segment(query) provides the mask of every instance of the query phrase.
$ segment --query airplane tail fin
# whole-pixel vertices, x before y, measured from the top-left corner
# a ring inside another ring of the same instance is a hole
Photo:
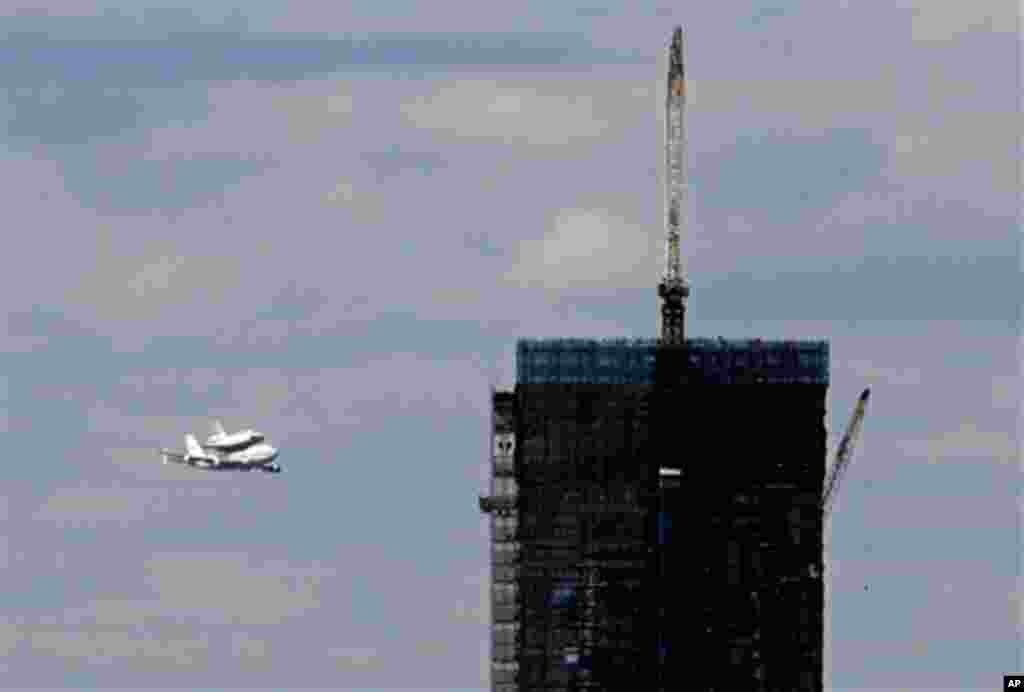
[[[226,432],[219,420],[214,420],[211,427],[213,434],[221,436],[225,436]]]
[[[206,457],[194,435],[189,434],[185,436],[185,444],[187,456],[195,458],[201,458]]]

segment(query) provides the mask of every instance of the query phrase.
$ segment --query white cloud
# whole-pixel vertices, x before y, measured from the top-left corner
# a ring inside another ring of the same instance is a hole
[[[919,368],[882,366],[866,360],[857,359],[845,361],[843,365],[857,378],[864,381],[865,386],[919,386],[922,381],[922,372]]]
[[[87,413],[91,431],[95,434],[115,434],[126,440],[131,440],[140,444],[152,443],[144,455],[153,458],[159,447],[170,447],[181,443],[184,433],[191,432],[201,434],[206,428],[208,421],[204,421],[202,430],[193,425],[198,421],[198,417],[187,419],[180,416],[166,415],[148,415],[134,408],[143,397],[122,396],[119,407],[104,401],[98,401],[90,407]],[[120,464],[133,462],[125,456],[135,452],[134,448],[129,452],[124,452],[113,461]],[[152,396],[158,392],[171,395],[176,394],[154,387],[148,395]]]
[[[635,225],[607,210],[599,209],[566,209],[557,215],[549,232],[544,238],[521,242],[517,265],[505,275],[506,280],[524,286],[538,286],[554,291],[598,285],[603,289],[647,287],[657,275],[657,246],[654,233]]]
[[[302,80],[288,85],[253,82],[248,81],[212,84],[207,91],[211,109],[206,119],[194,124],[175,124],[151,130],[148,135],[148,147],[144,157],[153,160],[165,160],[202,154],[223,154],[245,158],[261,158],[268,155],[275,156],[296,147],[318,146],[345,136],[356,102],[346,83],[338,79]]]
[[[457,621],[486,625],[490,623],[490,599],[491,577],[489,568],[485,568],[478,573],[463,580],[463,585],[476,592],[473,599],[469,600],[460,599],[456,601],[452,613],[453,618]],[[484,541],[489,540],[489,534],[480,537]]]
[[[1012,376],[997,376],[992,378],[992,405],[995,409],[1016,411],[1020,409],[1024,389],[1021,377],[1014,375]]]
[[[236,253],[192,252],[187,258],[176,254],[164,243],[156,242],[134,254],[119,247],[108,255],[99,245],[96,251],[97,257],[73,284],[66,298],[68,304],[75,312],[88,314],[108,323],[124,321],[158,323],[167,319],[177,323],[187,323],[203,306],[223,304],[232,294],[241,291],[244,274],[244,259]],[[155,231],[160,235],[170,230],[165,228]]]
[[[337,646],[328,649],[327,654],[330,658],[335,659],[339,664],[344,666],[361,667],[372,664],[378,657],[378,653],[376,649],[363,647],[349,647]]]
[[[0,659],[6,659],[13,653],[24,638],[24,628],[19,624],[4,620],[0,622]]]
[[[137,159],[189,159],[197,155],[271,156],[279,167],[226,187],[216,202],[186,210],[174,218],[153,213],[103,214],[69,193],[60,165],[41,157],[10,160],[0,173],[11,197],[5,213],[35,231],[17,236],[9,250],[20,258],[0,278],[4,306],[11,312],[41,304],[114,338],[115,350],[137,350],[155,335],[215,334],[219,329],[240,329],[256,309],[271,302],[295,274],[281,267],[302,266],[304,283],[344,290],[366,278],[353,270],[358,261],[365,272],[383,262],[366,250],[366,234],[359,226],[379,222],[388,197],[366,182],[339,176],[339,171],[364,172],[366,163],[337,152],[351,150],[354,130],[346,125],[354,107],[354,98],[333,79],[286,87],[234,84],[209,88],[213,109],[207,121],[156,129],[141,147],[131,139],[105,144],[104,159],[120,161],[129,175]],[[24,350],[47,342],[40,334],[15,334],[3,339],[5,350]],[[345,253],[346,235],[359,233],[356,243]],[[337,240],[325,253],[324,238]],[[297,209],[302,209],[302,223],[295,223]],[[45,281],[37,269],[46,266]],[[335,313],[331,325],[341,321]],[[368,142],[359,137],[360,149]]]
[[[311,32],[341,35],[353,31],[359,36],[382,32],[432,32],[508,30],[512,27],[522,27],[524,23],[536,30],[545,20],[534,10],[518,5],[506,7],[502,4],[481,4],[464,0],[445,0],[434,4],[428,12],[410,12],[354,3],[306,3],[275,6],[265,26],[275,31],[288,32]]]
[[[180,448],[185,434],[190,432],[201,438],[207,433],[212,420],[219,418],[226,427],[239,429],[250,427],[263,431],[273,439],[318,431],[318,425],[310,416],[311,410],[295,409],[296,402],[310,404],[315,391],[313,377],[298,378],[270,369],[255,369],[242,372],[211,372],[208,379],[196,371],[158,373],[152,379],[139,375],[132,376],[129,391],[115,389],[109,399],[97,401],[88,411],[90,430],[97,434],[117,435],[125,446],[107,451],[111,461],[126,470],[139,471],[142,465],[154,466],[161,471],[146,476],[163,479],[204,477],[210,479],[212,475],[199,473],[171,465],[162,466],[156,453],[159,447]],[[190,410],[184,410],[178,415],[152,415],[146,412],[152,401],[164,401],[175,396],[193,404]],[[233,402],[226,407],[209,407],[209,400],[224,401]],[[181,377],[178,383],[161,386],[155,381]],[[208,392],[203,385],[204,381],[214,389]]]
[[[145,519],[152,515],[168,512],[168,498],[166,489],[156,488],[60,488],[48,498],[33,518],[39,520],[73,524],[103,521],[135,521]]]
[[[389,146],[381,132],[401,132],[399,147],[431,149],[431,135],[402,128],[398,99],[409,98],[405,115],[442,132],[549,146],[570,141],[598,148],[614,146],[620,132],[636,150],[636,132],[648,132],[651,168],[657,164],[659,103],[650,76],[637,72],[630,79],[540,75],[503,81],[410,82],[386,89],[369,80],[324,79],[289,86],[234,83],[210,87],[213,111],[206,121],[154,130],[147,150],[128,154],[163,159],[207,153],[269,155],[278,166],[228,187],[216,204],[186,211],[175,223],[155,216],[101,217],[65,193],[60,170],[44,162],[19,162],[11,178],[14,217],[33,220],[44,232],[18,239],[25,260],[0,279],[8,305],[31,288],[35,299],[64,307],[68,316],[115,338],[115,349],[138,349],[154,335],[206,335],[232,347],[254,342],[284,345],[290,337],[360,323],[400,301],[423,319],[475,319],[499,302],[525,315],[524,294],[499,286],[507,265],[462,246],[463,229],[483,224],[499,245],[512,245],[555,201],[543,198],[545,160],[522,166],[522,146],[505,161],[459,159],[456,146],[450,166],[424,185],[377,181],[358,154]],[[922,109],[903,107],[900,78],[877,80],[707,80],[693,109],[718,125],[692,139],[694,148],[708,150],[735,138],[736,127],[749,127],[752,113],[777,112],[774,122],[792,129],[864,124],[868,115],[882,112],[910,123],[897,131],[916,137]],[[577,202],[596,232],[603,228],[617,247],[586,261],[568,242],[523,243],[530,252],[506,278],[564,290],[573,272],[573,285],[610,277],[605,286],[650,285],[661,269],[660,227],[635,228],[617,215],[629,207],[619,199]],[[728,233],[698,233],[684,240],[686,253],[699,252],[704,270],[735,265],[734,245],[762,243],[766,258],[789,246],[779,229],[762,233],[757,219],[725,221]],[[333,297],[315,315],[293,320],[252,319],[259,308],[272,304],[295,267],[302,267],[301,280]],[[884,240],[854,233],[802,234],[800,246],[820,253],[865,252]],[[971,82],[951,84],[929,79],[927,112],[940,112],[974,94]],[[497,193],[477,192],[473,184],[494,177],[498,189],[521,191],[520,201],[496,213]],[[614,181],[615,167],[598,170],[587,160],[578,167],[559,164],[559,175]],[[981,131],[987,153],[1008,142],[1002,121]],[[868,200],[852,195],[841,211],[853,227]],[[868,211],[881,219],[908,208],[875,201]],[[974,145],[959,136],[956,150],[982,163]],[[949,121],[952,131],[979,130],[968,120]],[[793,121],[818,108],[824,113],[814,122]],[[367,303],[348,308],[349,296],[373,296]],[[553,252],[565,268],[545,266],[545,255]],[[32,335],[8,347],[25,349],[39,338]],[[936,148],[934,143],[901,156],[919,157]],[[645,264],[635,280],[627,277],[635,260]],[[58,237],[50,229],[71,227],[82,232]],[[53,267],[45,282],[30,267]],[[960,155],[945,153],[951,171]],[[577,221],[560,219],[568,235]],[[915,159],[900,166],[928,169]],[[590,206],[607,206],[620,210],[613,214]],[[54,246],[62,247],[61,258],[48,253]],[[639,195],[626,186],[623,200]],[[437,269],[458,264],[459,273]],[[718,248],[720,260],[704,250]]]
[[[1019,445],[1013,434],[980,428],[976,422],[968,420],[963,422],[958,428],[944,432],[929,439],[915,440],[908,440],[901,443],[902,452],[911,456],[927,459],[929,463],[944,463],[958,461],[986,461],[1004,465],[1017,463],[1020,453]]]
[[[352,184],[344,181],[339,181],[325,196],[329,202],[341,204],[351,203],[355,198],[355,193]]]
[[[1017,31],[1016,20],[1019,7],[1015,8],[1014,3],[1003,0],[977,0],[968,3],[952,2],[936,2],[928,0],[913,0],[911,4],[914,10],[911,28],[913,41],[950,41],[964,33],[977,31],[1010,33]]]
[[[529,83],[511,84],[488,80],[465,79],[443,86],[431,95],[419,97],[404,104],[402,110],[409,122],[417,127],[437,130],[458,138],[482,138],[538,146],[559,146],[606,136],[612,128],[622,126],[623,111],[635,110],[636,101],[628,88],[620,84],[619,103],[611,101],[608,87],[593,80],[551,82],[539,79]],[[587,90],[597,84],[601,89]]]
[[[808,136],[820,135],[832,128],[865,126],[865,118],[872,118],[880,108],[895,109],[901,116],[900,83],[891,75],[880,74],[876,79],[837,77],[831,79],[793,76],[755,79],[715,78],[694,79],[694,87],[700,89],[701,101],[687,104],[687,114],[691,122],[688,143],[693,152],[711,151],[735,139],[737,127],[755,127],[760,131],[776,129]],[[757,123],[752,122],[752,114],[756,114]]]
[[[1007,198],[1017,191],[1015,183],[1018,161],[1015,148],[1012,144],[1018,121],[1016,113],[997,111],[998,106],[985,101],[971,103],[973,88],[969,87],[958,100],[951,96],[945,99],[950,105],[944,110],[912,123],[908,122],[901,125],[904,129],[894,135],[889,150],[889,178],[895,180],[962,181],[961,189],[976,189],[980,184],[989,187],[991,192]]]
[[[251,427],[262,431],[286,449],[289,436],[321,433],[325,427],[383,424],[392,410],[438,413],[461,411],[483,414],[485,402],[471,391],[478,385],[481,396],[486,387],[486,364],[478,360],[424,358],[414,353],[398,352],[347,367],[316,370],[283,370],[271,368],[255,368],[242,371],[180,370],[126,377],[108,398],[97,401],[89,411],[90,429],[95,433],[118,434],[133,443],[113,458],[124,469],[135,469],[144,461],[159,464],[156,447],[180,445],[185,432],[204,433],[213,418],[220,418],[225,426],[233,428]],[[178,397],[202,407],[211,395],[231,401],[230,410],[183,411],[181,415],[151,415],[147,409],[154,402]],[[148,451],[140,446],[148,441],[153,445]]]
[[[425,657],[435,657],[439,658],[449,655],[454,647],[448,642],[436,639],[428,639],[416,643],[414,649],[417,655]]]
[[[921,639],[911,642],[911,650],[914,655],[922,657],[927,655],[929,651],[929,644],[927,640]]]
[[[143,395],[152,392],[154,388],[162,388],[182,386],[198,394],[204,394],[226,385],[227,380],[221,371],[210,368],[195,368],[182,371],[171,370],[159,371],[148,371],[145,375],[131,374],[122,377],[118,383],[127,391],[132,390],[137,394]]]
[[[116,660],[155,659],[168,659],[178,665],[191,665],[206,653],[208,645],[206,638],[165,640],[158,639],[148,632],[137,633],[126,631],[34,629],[28,636],[33,649],[63,657],[84,659],[90,663],[109,663]]]
[[[247,634],[243,632],[233,632],[231,636],[231,645],[233,655],[237,658],[243,658],[259,660],[263,660],[268,654],[268,644],[266,641],[252,638]]]
[[[138,298],[154,291],[166,291],[170,284],[172,278],[180,269],[185,261],[183,257],[162,257],[153,262],[144,266],[132,279],[130,283],[130,289]]]
[[[129,471],[133,481],[149,480],[178,483],[182,481],[207,481],[204,485],[182,485],[149,487],[136,485],[114,485],[110,487],[97,487],[87,486],[59,489],[49,496],[33,515],[33,519],[71,525],[93,525],[98,522],[126,522],[150,520],[156,516],[171,512],[175,502],[187,498],[203,500],[217,498],[238,497],[242,491],[223,474],[208,474],[185,468],[179,465],[162,464],[154,449],[111,449],[115,463],[124,470]]]
[[[248,556],[217,553],[157,553],[146,562],[147,573],[146,582],[156,592],[161,609],[167,613],[193,614],[205,621],[229,623],[262,624],[276,624],[287,618],[315,611],[319,605],[319,596],[322,582],[337,575],[335,569],[316,564],[299,567],[282,561],[253,564]]]
[[[60,615],[59,624],[69,628],[80,627],[84,629],[99,630],[118,627],[152,629],[160,625],[165,625],[172,621],[177,622],[183,617],[195,616],[193,612],[183,611],[178,612],[156,600],[99,598],[88,601],[85,605],[65,608]]]

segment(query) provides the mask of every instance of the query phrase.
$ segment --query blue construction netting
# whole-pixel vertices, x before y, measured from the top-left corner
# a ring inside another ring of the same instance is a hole
[[[518,342],[516,364],[517,384],[619,384],[654,385],[656,358],[659,342],[655,339],[523,339]],[[829,384],[829,346],[827,341],[777,341],[710,339],[689,339],[686,343],[687,356],[690,365],[710,380],[718,382],[749,381],[752,374],[756,374],[756,381],[766,383]]]

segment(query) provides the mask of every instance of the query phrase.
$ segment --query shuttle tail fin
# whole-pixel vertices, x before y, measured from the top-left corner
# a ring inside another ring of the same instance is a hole
[[[214,435],[226,436],[226,432],[219,420],[214,420],[211,427]]]
[[[187,456],[193,458],[205,458],[206,456],[195,437],[193,435],[189,434],[185,436],[185,444]]]

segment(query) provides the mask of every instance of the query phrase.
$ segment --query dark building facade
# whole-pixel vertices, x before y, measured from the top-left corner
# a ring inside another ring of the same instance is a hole
[[[616,690],[648,686],[656,678],[664,689],[820,690],[822,641],[821,516],[818,509],[825,464],[825,396],[828,378],[827,343],[693,340],[672,349],[652,341],[529,340],[518,343],[516,390],[494,393],[494,482],[481,506],[493,517],[492,690]]]
[[[733,385],[689,383],[682,395],[674,396],[667,416],[676,422],[676,453],[665,460],[679,475],[661,475],[659,499],[659,555],[662,665],[658,668],[664,690],[822,690],[823,614],[822,518],[820,504],[826,459],[825,385],[804,383]]]

